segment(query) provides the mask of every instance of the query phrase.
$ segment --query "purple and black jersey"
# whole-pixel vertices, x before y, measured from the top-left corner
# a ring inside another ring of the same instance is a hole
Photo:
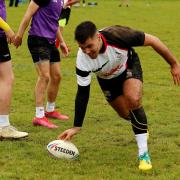
[[[0,16],[5,22],[6,20],[6,11],[5,0],[0,0]],[[5,35],[4,31],[0,28],[0,37],[4,36]]]
[[[56,38],[56,34],[59,26],[58,21],[58,20],[60,16],[63,5],[63,0],[51,0],[45,5],[41,3],[40,4],[38,0],[34,0],[34,2],[40,6],[38,10],[34,15],[32,19],[31,26],[29,31],[29,35],[33,35],[47,38],[50,43],[54,43]]]

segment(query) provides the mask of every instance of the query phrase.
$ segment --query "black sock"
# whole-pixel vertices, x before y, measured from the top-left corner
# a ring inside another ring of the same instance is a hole
[[[146,115],[142,106],[141,108],[133,110],[130,111],[130,115],[132,127],[135,134],[140,134],[147,133],[147,128],[148,130],[147,124],[147,120]]]

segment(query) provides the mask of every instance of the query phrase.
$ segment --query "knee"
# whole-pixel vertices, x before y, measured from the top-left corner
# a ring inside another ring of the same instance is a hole
[[[61,81],[62,77],[60,73],[55,73],[57,74],[53,74],[51,77],[51,80],[54,82],[59,83]]]
[[[48,83],[50,79],[50,77],[49,73],[43,73],[45,74],[41,74],[39,77],[39,80],[43,82]]]
[[[128,106],[129,106],[129,109],[136,109],[140,107],[141,107],[141,97],[137,95],[135,96],[136,95],[132,96],[128,96],[126,97]]]

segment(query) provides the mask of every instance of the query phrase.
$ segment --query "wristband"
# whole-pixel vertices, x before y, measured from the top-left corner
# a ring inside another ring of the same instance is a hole
[[[10,26],[1,18],[0,19],[0,27],[6,32],[10,30]]]

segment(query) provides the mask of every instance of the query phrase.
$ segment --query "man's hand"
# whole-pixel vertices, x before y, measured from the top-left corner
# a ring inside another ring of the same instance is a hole
[[[180,87],[180,64],[178,64],[180,63],[176,64],[172,66],[171,67],[171,73],[173,77],[174,83],[175,85],[179,85]]]
[[[9,44],[13,43],[15,39],[15,35],[13,31],[11,30],[13,29],[10,29],[6,32],[5,32],[7,39],[7,40]]]
[[[65,140],[70,140],[74,135],[78,133],[81,129],[80,127],[73,127],[73,128],[65,130],[65,131],[58,136],[58,139]]]
[[[67,57],[69,54],[69,50],[65,42],[61,42],[63,43],[60,43],[60,48],[62,52],[63,56],[63,57]]]
[[[16,48],[18,48],[22,43],[22,38],[20,36],[16,35],[14,42],[15,43],[13,43]]]

